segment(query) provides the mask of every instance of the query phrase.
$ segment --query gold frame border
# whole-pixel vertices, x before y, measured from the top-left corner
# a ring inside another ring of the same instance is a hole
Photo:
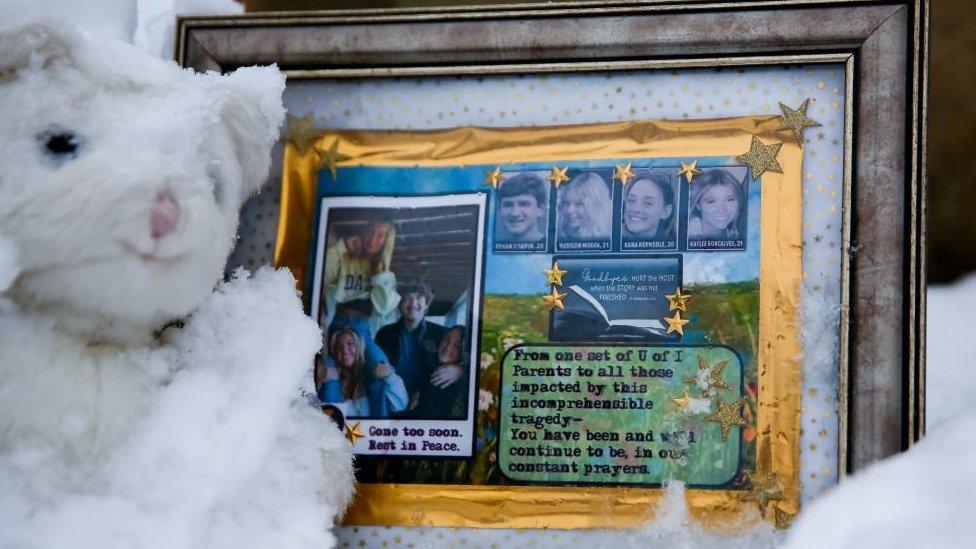
[[[798,318],[802,272],[802,148],[779,129],[779,116],[752,116],[717,120],[624,122],[550,127],[495,129],[469,127],[426,131],[333,131],[321,133],[315,145],[328,149],[338,140],[338,149],[349,158],[339,165],[431,166],[646,157],[736,156],[747,151],[753,134],[768,143],[783,142],[778,158],[784,174],[765,173],[762,177],[760,250],[759,383],[757,430],[757,476],[774,475],[783,489],[783,499],[773,505],[788,516],[798,512],[800,485],[800,434],[802,375]],[[655,488],[434,485],[415,484],[362,484],[345,520],[346,525],[396,525],[511,528],[624,528],[636,526],[649,519],[663,492]],[[318,157],[313,147],[302,153],[289,143],[285,152],[280,224],[274,263],[292,268],[301,284],[304,280],[316,194]],[[732,524],[742,518],[748,491],[712,489],[688,489],[685,497],[693,515],[709,523]]]

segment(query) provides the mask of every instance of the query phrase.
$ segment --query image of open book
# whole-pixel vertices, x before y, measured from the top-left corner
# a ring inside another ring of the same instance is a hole
[[[567,296],[564,300],[564,309],[553,309],[550,333],[551,341],[661,340],[675,338],[665,334],[666,330],[663,322],[656,318],[639,318],[611,319],[602,303],[590,293],[577,285],[572,285],[565,288]]]

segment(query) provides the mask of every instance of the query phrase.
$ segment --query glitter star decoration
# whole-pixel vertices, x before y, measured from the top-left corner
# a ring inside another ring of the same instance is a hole
[[[679,285],[674,294],[666,294],[665,296],[669,302],[669,311],[678,310],[687,312],[687,302],[691,296],[690,294],[683,294]]]
[[[683,329],[684,325],[688,324],[689,320],[681,318],[680,311],[675,311],[674,317],[664,317],[664,321],[669,325],[665,334],[669,334],[676,331],[678,334],[683,336]]]
[[[710,397],[713,391],[720,389],[732,390],[732,388],[722,378],[722,374],[730,359],[727,359],[710,366],[707,361],[701,355],[697,355],[699,372],[690,377],[686,378],[686,383],[693,385],[698,386],[702,375],[707,372],[707,377],[705,381],[706,387],[701,391],[701,395],[704,399]]]
[[[555,166],[554,165],[551,169],[550,175],[546,179],[552,182],[554,186],[558,189],[560,184],[571,179],[566,175],[567,173],[568,167],[564,167],[561,169]]]
[[[774,173],[783,173],[780,165],[776,159],[776,157],[783,143],[775,143],[768,145],[764,144],[753,135],[748,153],[736,157],[749,167],[751,177],[756,180],[768,171]]]
[[[543,301],[548,305],[549,305],[550,309],[557,308],[562,310],[564,307],[562,300],[565,298],[567,294],[558,292],[555,287],[553,287],[550,294],[542,296]]]
[[[689,406],[692,399],[690,395],[687,387],[684,387],[684,391],[681,397],[671,399],[675,404],[678,408],[685,408]]]
[[[313,113],[309,113],[299,118],[286,113],[287,127],[282,139],[291,144],[302,153],[307,152],[314,144],[318,137],[318,131],[314,126]]]
[[[688,183],[692,183],[693,177],[702,173],[697,167],[697,159],[689,163],[681,162],[681,170],[678,171],[676,175],[684,176]]]
[[[806,127],[818,127],[822,126],[820,123],[808,117],[807,114],[810,98],[807,98],[797,109],[793,109],[780,102],[779,105],[783,113],[781,122],[779,128],[780,131],[787,130],[792,131],[798,144],[803,144],[803,132]]]
[[[784,511],[778,507],[774,507],[775,526],[777,529],[784,530],[790,527],[796,515],[785,511]]]
[[[546,275],[548,284],[558,285],[562,285],[562,276],[568,272],[567,270],[563,270],[559,268],[558,261],[554,261],[551,269],[543,269],[542,272]]]
[[[315,150],[318,156],[317,169],[327,168],[333,180],[337,179],[337,166],[339,162],[349,159],[351,157],[338,153],[339,139],[336,139],[328,149],[317,146],[315,146]]]
[[[746,400],[744,396],[737,401],[730,404],[725,404],[720,397],[717,400],[718,407],[716,412],[705,417],[706,422],[719,424],[721,427],[723,441],[727,440],[729,430],[734,426],[742,426],[746,424],[745,419],[741,416],[741,412]]]
[[[345,435],[348,440],[353,444],[355,444],[357,440],[365,436],[360,427],[360,422],[350,425],[346,424],[346,431]]]
[[[754,501],[759,505],[760,514],[762,518],[766,517],[768,503],[772,501],[781,501],[783,498],[783,490],[778,480],[775,475],[769,475],[764,477],[751,479],[751,489],[743,498],[748,501]]]
[[[484,183],[488,185],[497,190],[500,183],[506,178],[502,175],[500,167],[495,167],[494,170],[487,172],[484,179]]]
[[[631,163],[627,163],[626,165],[616,165],[612,179],[615,180],[620,180],[622,185],[626,186],[630,179],[632,179],[635,177],[635,173],[631,169]]]

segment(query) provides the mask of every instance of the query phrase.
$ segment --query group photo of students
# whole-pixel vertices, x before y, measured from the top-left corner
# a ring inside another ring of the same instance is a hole
[[[318,320],[327,338],[314,369],[316,392],[321,403],[337,406],[346,418],[465,419],[468,410],[469,384],[471,379],[469,314],[478,227],[478,208],[470,205],[415,208],[334,208],[329,211],[318,306]]]

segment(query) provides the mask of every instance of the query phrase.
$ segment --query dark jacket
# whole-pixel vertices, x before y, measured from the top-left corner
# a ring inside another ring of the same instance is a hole
[[[402,319],[395,323],[382,328],[376,333],[375,341],[386,354],[391,364],[403,380],[407,391],[408,401],[407,409],[402,413],[400,417],[417,417],[419,400],[421,395],[429,386],[429,378],[434,369],[438,366],[438,349],[441,341],[446,331],[443,327],[425,320],[418,326],[420,348],[419,367],[413,368],[408,368],[400,361],[400,339],[405,329]]]

